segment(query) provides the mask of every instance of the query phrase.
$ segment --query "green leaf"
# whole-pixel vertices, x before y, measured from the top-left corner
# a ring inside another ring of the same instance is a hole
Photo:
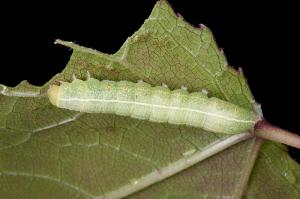
[[[250,133],[231,135],[217,134],[190,127],[155,123],[107,114],[85,114],[57,108],[50,104],[45,91],[58,80],[70,81],[73,73],[84,79],[88,70],[94,78],[103,79],[136,81],[141,79],[153,85],[167,84],[172,88],[177,88],[184,84],[191,91],[206,89],[209,94],[250,109],[256,109],[255,103],[243,74],[228,66],[225,56],[218,48],[209,29],[192,27],[180,17],[176,16],[166,1],[159,1],[142,27],[127,40],[117,53],[109,55],[68,42],[58,40],[57,43],[73,48],[73,53],[66,68],[42,87],[35,87],[24,81],[14,88],[9,88],[0,84],[0,149],[0,198],[82,198],[86,199],[99,198],[115,198],[128,196],[130,198],[238,198],[243,196],[247,198],[299,198],[300,168],[287,154],[283,146],[272,143],[266,143],[260,148],[261,140],[249,139]]]
[[[245,198],[248,199],[258,198],[262,199],[277,198],[299,198],[300,194],[300,170],[299,165],[292,159],[288,155],[286,147],[280,144],[269,142],[265,142],[262,147],[259,154],[251,177],[249,183],[249,188],[247,191]]]

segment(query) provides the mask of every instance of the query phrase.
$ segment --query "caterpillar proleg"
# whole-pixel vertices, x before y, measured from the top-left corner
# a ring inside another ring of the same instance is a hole
[[[85,81],[74,78],[72,83],[64,82],[59,86],[55,85],[50,86],[48,92],[48,96],[51,103],[58,107],[82,112],[93,113],[109,113],[124,116],[129,116],[134,118],[156,122],[167,122],[171,124],[184,125],[201,128],[208,131],[218,133],[233,134],[251,130],[259,119],[259,115],[254,112],[223,100],[213,97],[209,98],[204,92],[194,92],[190,93],[184,88],[178,89],[171,91],[166,85],[153,87],[149,84],[142,81],[135,83],[127,81],[114,81],[106,80],[100,81],[93,78],[89,78]]]

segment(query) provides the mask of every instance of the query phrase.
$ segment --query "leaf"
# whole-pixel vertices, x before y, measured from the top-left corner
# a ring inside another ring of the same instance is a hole
[[[267,142],[260,148],[261,141],[249,138],[249,133],[243,133],[232,136],[217,134],[190,127],[155,123],[107,114],[85,114],[56,108],[50,104],[45,94],[48,86],[59,80],[70,81],[73,73],[84,79],[88,70],[94,78],[102,79],[135,81],[141,79],[154,85],[166,83],[172,88],[177,88],[184,84],[191,91],[206,89],[210,96],[215,96],[247,108],[255,109],[255,103],[243,74],[228,66],[225,56],[217,47],[209,29],[204,27],[198,28],[192,27],[180,17],[176,16],[166,1],[159,1],[142,27],[127,40],[117,53],[109,55],[68,42],[56,41],[74,50],[67,67],[42,87],[36,87],[22,81],[16,88],[0,87],[0,159],[0,198],[116,198],[121,197],[138,198],[240,198],[244,193],[246,198],[299,198],[300,168],[289,156],[282,145]],[[247,187],[250,174],[249,188]]]
[[[245,198],[260,198],[264,199],[273,198],[299,198],[300,188],[300,172],[299,165],[292,159],[288,155],[286,147],[280,144],[269,142],[265,142],[261,149],[249,182],[249,189],[246,194]]]

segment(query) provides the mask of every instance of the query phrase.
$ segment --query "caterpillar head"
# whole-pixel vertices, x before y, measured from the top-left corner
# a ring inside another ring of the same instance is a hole
[[[48,97],[50,101],[53,105],[58,106],[58,103],[60,87],[56,85],[50,85],[50,86],[47,92]]]

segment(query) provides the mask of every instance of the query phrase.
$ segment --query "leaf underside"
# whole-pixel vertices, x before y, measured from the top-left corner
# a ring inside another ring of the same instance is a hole
[[[176,15],[166,1],[158,1],[151,14],[138,31],[128,38],[119,51],[112,55],[106,54],[68,42],[56,41],[73,49],[73,53],[65,69],[42,87],[35,87],[24,81],[14,88],[9,88],[0,85],[0,169],[0,198],[80,198],[84,199],[125,197],[132,198],[264,198],[300,198],[300,166],[289,157],[284,146],[266,141],[260,148],[260,140],[248,139],[248,134],[229,135],[217,134],[190,127],[155,123],[107,114],[85,114],[56,108],[50,104],[45,94],[50,84],[56,84],[57,80],[71,81],[72,73],[85,80],[87,70],[94,78],[101,79],[137,81],[141,79],[153,85],[165,83],[172,89],[185,85],[190,91],[208,90],[210,96],[215,96],[246,108],[255,109],[255,103],[243,74],[228,66],[225,56],[218,48],[209,29],[205,27],[193,27]],[[234,144],[231,148],[224,149]]]

